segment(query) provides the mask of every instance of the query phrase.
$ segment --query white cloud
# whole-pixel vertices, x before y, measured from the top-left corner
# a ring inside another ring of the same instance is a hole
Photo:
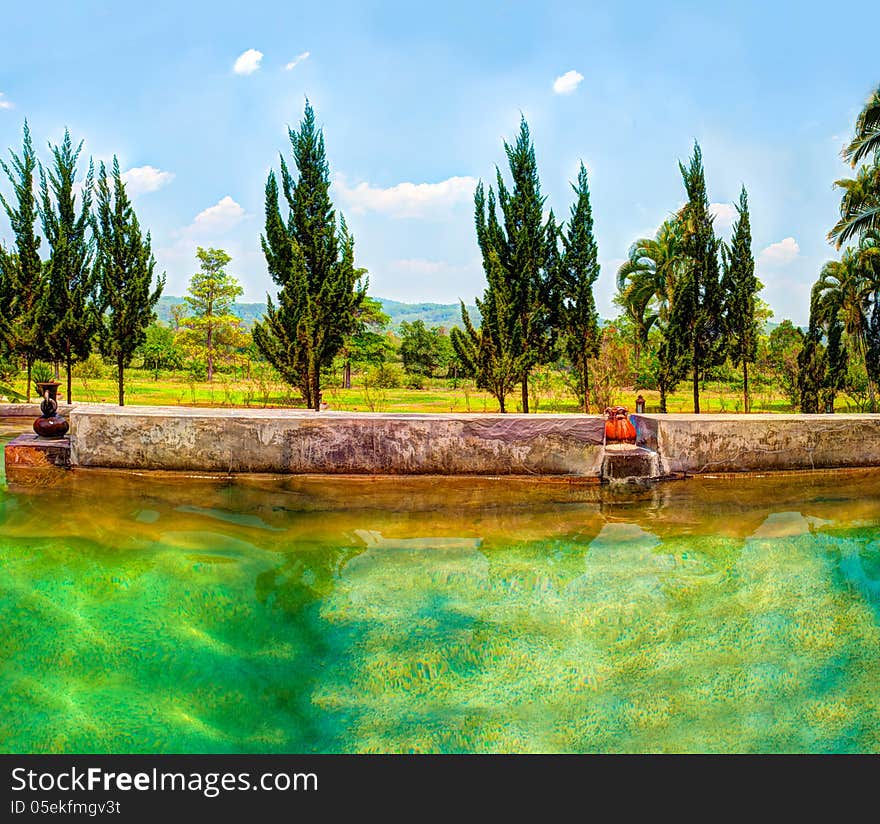
[[[709,207],[710,213],[715,217],[714,225],[717,230],[723,231],[731,228],[737,217],[737,211],[735,206],[730,203],[711,203]]]
[[[255,49],[248,49],[237,58],[233,66],[233,70],[236,74],[243,75],[249,75],[255,72],[259,69],[263,57],[263,53]]]
[[[204,210],[197,215],[191,225],[184,231],[191,233],[201,232],[215,234],[227,231],[242,221],[247,216],[243,207],[227,195],[216,204]]]
[[[344,177],[338,174],[334,180],[342,201],[356,213],[361,213],[370,211],[388,214],[394,217],[416,217],[440,210],[446,210],[461,202],[470,201],[477,185],[477,179],[467,176],[457,176],[435,183],[421,183],[403,182],[387,188],[376,187],[364,181],[350,188]]]
[[[553,84],[553,90],[555,94],[566,95],[573,93],[577,88],[584,78],[582,74],[574,70],[571,70],[556,78]]]
[[[154,250],[160,268],[167,271],[169,279],[166,294],[182,294],[196,263],[196,247],[220,246],[230,254],[242,275],[242,281],[251,299],[261,299],[265,289],[265,264],[253,235],[248,236],[249,227],[243,226],[241,230],[233,231],[251,217],[237,202],[227,195],[214,205],[201,211],[188,226],[169,232],[168,242]]]
[[[284,66],[284,69],[287,71],[294,69],[298,64],[308,59],[310,55],[310,51],[305,51],[296,57],[291,61]]]
[[[149,165],[140,167],[135,167],[123,172],[122,179],[130,196],[135,197],[141,194],[155,191],[171,183],[176,175]]]
[[[0,92],[0,110],[6,110],[14,108],[14,105],[11,101],[7,99],[4,93]]]
[[[767,265],[787,265],[796,259],[800,252],[799,245],[793,237],[788,237],[776,243],[771,244],[761,251],[758,262]]]

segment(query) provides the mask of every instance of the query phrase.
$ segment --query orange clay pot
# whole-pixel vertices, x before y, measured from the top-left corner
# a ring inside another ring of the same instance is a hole
[[[628,418],[626,407],[610,407],[605,410],[606,419],[605,428],[605,436],[606,442],[627,443],[636,443],[636,432],[635,428]]]

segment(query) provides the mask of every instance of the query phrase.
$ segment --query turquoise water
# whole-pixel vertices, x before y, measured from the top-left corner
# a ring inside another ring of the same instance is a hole
[[[553,483],[492,480],[257,478],[236,483],[80,471],[66,474],[51,488],[0,488],[0,749],[9,752],[308,752],[874,751],[880,748],[880,472],[685,481],[629,492]]]

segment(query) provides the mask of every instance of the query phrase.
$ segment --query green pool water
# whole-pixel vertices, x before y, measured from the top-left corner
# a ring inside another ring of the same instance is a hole
[[[756,478],[688,480],[636,491],[510,480],[255,478],[234,483],[79,471],[46,488],[0,487],[0,749],[7,752],[305,752],[874,751],[880,748],[880,471]]]

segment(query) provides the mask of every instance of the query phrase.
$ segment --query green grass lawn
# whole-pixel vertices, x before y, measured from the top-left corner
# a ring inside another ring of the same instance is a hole
[[[129,369],[126,374],[126,404],[131,405],[169,405],[260,408],[275,407],[302,407],[303,403],[298,393],[280,382],[261,379],[242,380],[220,372],[213,382],[190,381],[184,373],[163,372],[156,378],[152,372],[140,369]],[[353,389],[340,389],[337,382],[325,382],[324,399],[331,409],[349,411],[464,413],[498,412],[497,402],[485,391],[476,389],[471,382],[461,382],[454,388],[451,381],[439,380],[427,382],[424,389],[396,388],[382,389],[368,388],[355,376]],[[100,378],[73,377],[73,401],[116,404],[116,384],[113,375]],[[741,395],[725,384],[708,382],[701,394],[702,412],[742,412]],[[532,410],[541,413],[572,413],[580,411],[573,395],[561,385],[538,392],[532,399]],[[753,412],[791,412],[791,407],[780,391],[759,389],[753,393],[752,408]],[[694,409],[689,385],[683,384],[679,391],[669,396],[667,408],[670,413],[690,412]],[[637,389],[626,389],[617,391],[614,402],[634,411]],[[648,412],[659,411],[659,395],[656,391],[640,390],[646,399]],[[507,407],[510,412],[519,411],[519,391],[509,396]],[[836,405],[838,411],[857,411],[841,394]],[[24,393],[24,377],[14,380],[14,387]],[[63,375],[59,395],[63,399],[65,388]],[[590,412],[602,412],[594,408]]]

